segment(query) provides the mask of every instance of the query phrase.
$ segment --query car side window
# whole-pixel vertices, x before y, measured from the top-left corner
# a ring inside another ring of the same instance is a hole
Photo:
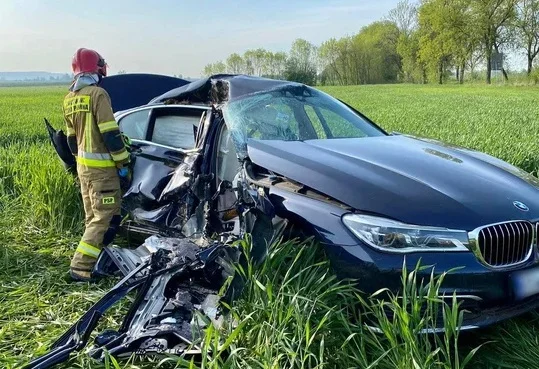
[[[326,122],[327,126],[331,132],[333,138],[361,137],[365,137],[366,135],[362,130],[354,125],[343,117],[334,112],[324,108],[320,107],[320,112],[322,116]]]
[[[149,117],[150,109],[145,109],[138,111],[134,112],[120,119],[119,125],[121,132],[131,139],[145,140],[147,134],[149,122]]]
[[[309,105],[305,105],[304,107],[305,111],[315,130],[318,138],[321,139],[326,139],[327,135],[320,120],[317,115],[316,112],[313,107]]]
[[[200,116],[186,116],[164,115],[162,116],[157,116],[155,119],[152,138],[151,142],[175,148],[188,149],[193,149],[195,145],[194,127],[199,125]]]

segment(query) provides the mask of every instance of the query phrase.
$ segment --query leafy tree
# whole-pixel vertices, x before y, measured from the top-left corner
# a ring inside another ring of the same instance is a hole
[[[262,67],[263,75],[272,78],[283,78],[284,70],[286,66],[286,61],[287,57],[285,52],[277,52],[265,51],[264,56],[263,63]]]
[[[212,63],[210,63],[205,66],[203,71],[202,74],[207,77],[212,75],[213,73],[213,68],[214,64]]]
[[[287,54],[284,52],[274,52],[272,58],[271,76],[278,78],[282,78],[284,77],[284,73],[286,66]]]
[[[490,83],[493,53],[518,46],[527,52],[529,73],[539,52],[539,0],[401,0],[383,20],[364,27],[356,34],[338,39],[332,38],[321,44],[319,48],[304,39],[297,39],[291,47],[290,53],[268,51],[263,48],[248,50],[241,56],[236,53],[230,55],[225,62],[210,63],[204,70],[205,75],[226,72],[283,78],[311,84],[315,83],[344,85],[378,83],[391,83],[399,81],[427,83],[428,79],[442,84],[453,70],[459,82],[464,83],[465,73],[472,73],[485,60],[487,82]],[[508,73],[502,68],[506,80]]]
[[[235,53],[233,53],[226,59],[226,63],[227,71],[230,73],[235,74],[239,74],[244,72],[245,68],[245,63],[243,59],[239,54]]]
[[[418,30],[414,30],[409,36],[402,34],[399,35],[399,39],[397,45],[397,51],[401,59],[401,74],[402,78],[405,82],[420,83],[427,83],[427,72],[425,63],[419,58],[419,44],[420,34]]]
[[[213,69],[213,74],[219,74],[226,73],[226,64],[221,61],[215,63]]]
[[[473,13],[468,0],[450,0],[451,10],[447,26],[451,31],[453,40],[452,49],[457,68],[457,78],[461,84],[464,82],[464,77],[467,63],[473,58],[474,53],[478,50],[481,40],[475,29],[473,21]]]
[[[408,0],[403,0],[398,3],[396,7],[388,13],[387,20],[395,24],[399,31],[399,35],[397,43],[397,52],[401,59],[401,80],[408,82],[426,82],[426,66],[419,58],[419,42],[418,21],[418,7],[416,3]]]
[[[539,53],[539,0],[519,0],[516,5],[516,14],[514,24],[517,33],[518,45],[525,49],[527,60],[527,75],[530,76],[533,67],[533,63],[536,57]]]
[[[364,84],[396,82],[401,71],[401,58],[397,51],[397,47],[399,36],[399,30],[394,23],[387,21],[381,21],[362,28],[358,34],[350,37],[345,37],[338,40],[332,38],[321,45],[318,52],[318,56],[321,72],[320,81],[325,84]]]
[[[470,3],[466,0],[424,0],[419,9],[419,58],[427,67],[431,76],[436,76],[437,83],[442,83],[449,67],[456,66],[458,82],[463,83],[466,64],[473,52],[477,49],[479,42],[476,31],[474,33]]]
[[[318,58],[321,70],[322,70],[321,79],[323,84],[336,84],[345,85],[347,81],[346,81],[341,63],[342,59],[345,58],[341,45],[341,42],[333,38],[330,39],[322,43],[318,50]]]
[[[472,15],[472,24],[474,24],[477,32],[481,39],[484,55],[486,62],[486,83],[491,84],[492,64],[492,53],[499,50],[505,29],[511,22],[515,15],[515,10],[516,0],[473,0],[470,4]]]
[[[252,75],[261,76],[265,72],[264,70],[267,52],[264,48],[259,48],[254,50],[247,50],[244,54],[243,58],[248,66],[247,73]]]
[[[478,49],[473,51],[473,52],[470,56],[467,62],[467,65],[469,68],[472,79],[475,73],[475,70],[480,63],[483,58],[482,51]]]
[[[445,8],[446,0],[429,0],[424,2],[419,9],[419,30],[420,34],[419,41],[419,60],[426,64],[430,76],[441,84],[443,83],[446,70],[450,63],[452,58],[453,42],[451,31],[447,29],[447,19],[446,14],[449,9]]]
[[[203,75],[207,76],[211,76],[212,75],[226,73],[226,64],[221,61],[218,62],[209,64],[204,67]]]
[[[379,21],[365,27],[353,38],[353,44],[355,52],[359,62],[356,67],[360,84],[387,83],[396,83],[401,69],[401,59],[397,51],[397,47],[399,36],[399,30],[393,23],[386,21]]]
[[[309,42],[303,39],[296,39],[292,45],[286,65],[284,73],[285,77],[287,80],[299,82],[311,85],[316,84],[317,76],[316,59],[317,55],[317,51],[315,46]]]

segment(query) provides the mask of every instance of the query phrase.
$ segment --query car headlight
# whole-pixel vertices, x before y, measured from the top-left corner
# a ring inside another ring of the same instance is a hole
[[[377,249],[392,252],[436,251],[469,251],[468,247],[469,243],[468,232],[460,230],[454,230],[443,228],[424,226],[411,225],[384,218],[372,216],[356,214],[347,214],[343,216],[343,222],[360,240]]]

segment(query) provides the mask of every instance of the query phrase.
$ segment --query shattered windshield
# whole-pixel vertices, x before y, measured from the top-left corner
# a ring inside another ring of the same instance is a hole
[[[324,93],[305,86],[292,86],[288,88],[282,88],[255,94],[239,100],[229,102],[223,109],[225,120],[235,142],[238,152],[247,153],[247,139],[298,141],[317,139],[360,138],[385,135],[381,131],[339,101]]]

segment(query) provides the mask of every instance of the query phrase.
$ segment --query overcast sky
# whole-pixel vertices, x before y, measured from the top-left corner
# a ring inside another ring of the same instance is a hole
[[[327,39],[356,33],[360,28],[385,16],[399,0],[277,0],[265,1],[243,0],[235,1],[195,0],[146,0],[87,0],[83,1],[63,0],[0,0],[0,71],[33,71],[70,72],[72,55],[78,47],[95,48],[104,56],[112,74],[122,69],[131,72],[143,72],[169,74],[180,74],[193,77],[199,76],[206,64],[225,58],[232,52],[242,53],[247,49],[261,47],[275,51],[287,51],[295,38],[304,38],[318,45]]]

